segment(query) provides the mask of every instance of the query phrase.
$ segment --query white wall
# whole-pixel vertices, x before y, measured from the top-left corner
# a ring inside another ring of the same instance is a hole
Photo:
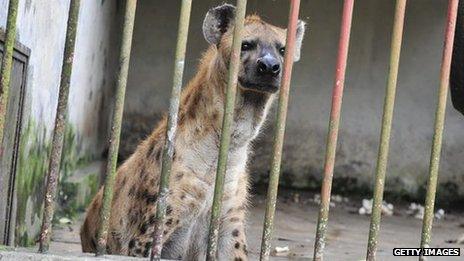
[[[387,190],[414,192],[426,181],[433,129],[447,4],[447,0],[410,0],[407,6],[405,31],[398,82],[397,103],[395,110],[387,184]],[[393,21],[394,0],[357,0],[355,7],[339,144],[335,173],[337,178],[352,179],[360,185],[370,185],[375,168],[388,66],[391,33]],[[289,185],[309,187],[317,186],[322,170],[338,40],[342,1],[310,0],[301,2],[301,18],[308,21],[308,30],[303,45],[302,59],[294,68],[283,161],[283,182]],[[126,104],[126,118],[128,127],[138,123],[140,117],[130,118],[140,113],[145,116],[167,111],[171,80],[179,5],[179,0],[168,4],[157,1],[143,1],[138,9]],[[448,109],[440,175],[442,182],[450,181],[454,184],[462,184],[464,178],[464,118],[449,106]],[[188,44],[185,82],[193,75],[199,58],[206,45],[201,32],[201,23],[207,9],[224,1],[211,1],[194,2]],[[288,9],[288,0],[265,1],[251,0],[248,4],[249,13],[256,11],[266,20],[282,26],[286,24]],[[260,141],[252,167],[252,172],[264,174],[269,170],[272,141],[272,131],[268,131]],[[265,175],[254,175],[258,180]],[[151,127],[154,122],[145,124]]]
[[[101,151],[102,143],[98,140],[101,109],[109,104],[102,104],[108,94],[114,85],[114,70],[115,66],[114,51],[118,44],[118,39],[115,34],[119,27],[116,23],[117,1],[85,1],[81,3],[74,62],[69,101],[69,122],[75,127],[82,145],[82,150],[96,152]],[[31,119],[37,124],[41,124],[46,127],[48,136],[53,128],[61,70],[69,2],[64,0],[55,1],[41,0],[21,0],[19,6],[17,28],[17,40],[31,49],[27,81],[26,120]],[[0,27],[5,28],[6,23],[8,0],[0,0]],[[102,121],[104,127],[106,122]]]

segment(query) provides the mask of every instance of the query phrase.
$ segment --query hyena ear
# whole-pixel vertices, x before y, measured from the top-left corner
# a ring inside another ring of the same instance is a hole
[[[306,22],[299,20],[297,26],[296,37],[296,41],[294,57],[294,61],[296,62],[300,60],[301,55],[301,51],[302,43],[304,36],[305,32]]]
[[[233,24],[235,17],[235,6],[228,4],[224,4],[213,8],[209,10],[205,17],[202,28],[204,36],[207,42],[211,44],[218,44],[220,41],[222,36]]]

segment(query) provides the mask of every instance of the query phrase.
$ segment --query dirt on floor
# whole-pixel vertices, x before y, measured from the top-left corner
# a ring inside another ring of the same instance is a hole
[[[314,241],[318,211],[317,195],[309,193],[282,191],[277,207],[275,219],[275,230],[272,245],[273,252],[271,260],[312,260]],[[325,260],[364,260],[366,249],[370,219],[370,215],[360,215],[358,211],[362,204],[360,199],[355,200],[340,197],[331,207],[325,255]],[[383,216],[379,241],[378,260],[417,260],[417,257],[394,257],[392,253],[393,248],[404,247],[419,247],[422,221],[408,214],[409,203],[394,205],[394,214],[390,216]],[[434,222],[432,243],[431,247],[460,247],[462,256],[464,251],[464,245],[455,242],[464,232],[464,213],[455,213],[445,210],[445,216]],[[263,220],[265,208],[265,197],[261,195],[254,195],[250,209],[248,227],[247,231],[250,256],[250,260],[258,260],[261,240]],[[63,225],[55,229],[51,249],[51,253],[70,254],[80,254],[79,233],[80,221],[67,225]],[[429,260],[464,260],[460,257],[453,257],[429,258]],[[288,247],[288,251],[275,253],[276,247],[284,248]]]

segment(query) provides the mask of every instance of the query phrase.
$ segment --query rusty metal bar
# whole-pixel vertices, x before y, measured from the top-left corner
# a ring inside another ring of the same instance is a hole
[[[244,25],[246,10],[247,0],[237,0],[236,13],[234,27],[232,48],[231,52],[229,69],[227,86],[222,127],[219,153],[218,158],[217,169],[214,193],[211,213],[211,217],[209,230],[206,261],[216,260],[220,219],[222,204],[222,198],[224,187],[224,183],[227,165],[229,146],[230,142],[231,128],[234,112],[235,99],[236,95],[238,80],[242,39],[242,33]]]
[[[106,251],[106,247],[113,194],[113,188],[115,183],[117,159],[119,147],[122,120],[123,114],[125,93],[126,89],[129,66],[133,32],[137,2],[137,0],[127,0],[125,3],[125,12],[124,17],[121,43],[119,57],[119,66],[118,70],[114,109],[109,144],[109,149],[108,160],[106,170],[106,178],[104,187],[102,207],[100,211],[100,226],[98,229],[97,255],[103,255]]]
[[[44,200],[44,210],[40,237],[39,252],[44,253],[48,252],[52,229],[52,223],[55,205],[55,200],[57,192],[57,187],[59,179],[60,165],[62,153],[67,115],[67,110],[69,91],[73,65],[74,55],[74,50],[77,31],[79,12],[80,0],[71,0],[70,2],[68,19],[64,52],[58,101],[52,143],[47,180],[46,190]]]
[[[11,75],[12,66],[16,32],[16,25],[18,6],[18,0],[9,0],[8,13],[6,28],[6,32],[5,45],[1,67],[0,76],[0,158],[3,153],[3,149],[2,145],[5,121],[6,116],[7,112],[7,106],[9,95],[9,86]]]
[[[172,93],[171,94],[165,141],[163,153],[160,183],[156,213],[155,228],[153,238],[153,244],[151,256],[151,261],[161,259],[162,244],[164,224],[164,220],[166,215],[166,201],[169,191],[169,183],[172,161],[174,150],[174,146],[177,124],[179,105],[182,83],[188,34],[191,10],[192,0],[183,0],[181,6],[175,58]]]
[[[380,228],[383,197],[386,172],[388,160],[390,138],[392,123],[395,101],[398,73],[403,33],[405,12],[407,0],[397,0],[396,2],[394,22],[391,43],[391,47],[389,71],[383,113],[380,142],[378,155],[373,200],[372,210],[366,260],[375,260],[378,241],[378,236]]]
[[[447,15],[447,19],[445,37],[442,61],[440,79],[440,85],[438,95],[438,102],[435,117],[435,128],[430,161],[429,174],[425,204],[425,208],[422,231],[421,243],[421,247],[425,248],[429,247],[431,240],[431,233],[434,214],[434,208],[439,167],[443,133],[445,121],[446,106],[448,91],[452,56],[458,6],[459,0],[449,0]],[[424,260],[424,257],[420,257],[419,260]]]
[[[314,260],[322,260],[325,243],[329,213],[330,198],[336,154],[336,150],[339,130],[339,126],[346,69],[348,56],[350,36],[354,4],[354,0],[345,0],[343,8],[338,54],[332,98],[332,107],[330,117],[324,168],[324,176],[321,191],[321,200],[316,235],[314,253]]]
[[[276,205],[282,154],[285,130],[290,87],[292,70],[293,66],[295,49],[296,35],[300,5],[300,0],[290,0],[290,6],[286,42],[286,48],[284,58],[284,64],[278,103],[276,126],[276,132],[274,138],[273,153],[267,199],[263,232],[261,245],[260,260],[269,260],[269,259],[274,221],[274,217]]]

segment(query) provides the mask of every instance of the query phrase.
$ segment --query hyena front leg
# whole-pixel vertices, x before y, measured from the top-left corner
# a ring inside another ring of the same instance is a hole
[[[218,256],[218,260],[224,260],[243,261],[248,260],[247,255],[247,244],[245,230],[245,206],[230,209],[223,218],[222,221],[219,237]]]

